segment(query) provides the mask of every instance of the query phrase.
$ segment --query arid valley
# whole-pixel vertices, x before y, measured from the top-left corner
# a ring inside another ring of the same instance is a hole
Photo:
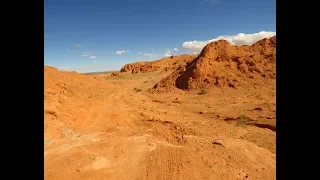
[[[112,180],[241,180],[276,180],[276,36],[258,41],[250,46],[233,46],[228,41],[222,40],[210,43],[204,47],[200,54],[184,54],[151,61],[128,64],[117,72],[88,74],[63,71],[48,66],[44,66],[44,111],[45,123],[44,132],[45,180],[101,179]]]

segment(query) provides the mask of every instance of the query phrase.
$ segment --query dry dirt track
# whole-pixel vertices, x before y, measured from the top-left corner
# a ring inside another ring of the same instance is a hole
[[[269,129],[252,126],[235,126],[235,123],[223,121],[224,117],[235,117],[244,110],[251,117],[275,116],[274,110],[275,104],[272,93],[266,97],[254,98],[257,94],[247,95],[246,100],[240,99],[244,95],[235,94],[224,96],[216,96],[212,98],[210,94],[202,96],[195,94],[169,94],[159,95],[147,93],[146,89],[153,86],[156,81],[160,78],[158,73],[151,73],[137,77],[121,78],[116,77],[104,80],[115,84],[109,88],[95,87],[95,90],[103,91],[103,95],[98,102],[89,104],[86,110],[78,114],[79,118],[69,127],[62,128],[63,138],[45,138],[45,180],[57,179],[61,180],[84,179],[132,180],[136,179],[167,180],[179,179],[183,180],[188,179],[262,179],[266,180],[275,179],[275,132]],[[263,107],[263,112],[259,113],[250,111],[257,106]],[[136,92],[133,88],[141,88],[143,92]],[[63,102],[68,105],[68,98]],[[231,103],[227,98],[233,99]]]

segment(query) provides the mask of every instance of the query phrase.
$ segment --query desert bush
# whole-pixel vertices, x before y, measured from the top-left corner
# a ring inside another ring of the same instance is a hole
[[[202,89],[198,94],[201,95],[206,94],[208,92]]]
[[[137,92],[141,92],[142,90],[138,88],[135,88],[133,89]]]
[[[240,116],[240,118],[237,124],[238,125],[247,125],[248,123],[248,118],[243,112]]]

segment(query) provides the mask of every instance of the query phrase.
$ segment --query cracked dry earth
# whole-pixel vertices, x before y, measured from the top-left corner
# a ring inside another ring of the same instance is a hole
[[[151,94],[146,90],[168,74],[151,73],[135,74],[121,73],[120,77],[112,77],[108,74],[86,75],[70,72],[62,72],[50,67],[45,67],[45,140],[44,144],[45,158],[45,180],[95,179],[122,180],[146,179],[159,180],[214,179],[218,180],[227,179],[258,179],[268,180],[275,179],[276,170],[275,141],[276,133],[275,128],[275,88],[270,88],[268,92],[264,92],[262,87],[248,91],[210,89],[207,94],[199,95],[195,92],[186,92],[167,94]],[[249,121],[248,125],[237,125],[237,119],[242,112],[248,116]],[[139,88],[142,92],[137,92],[134,88]]]

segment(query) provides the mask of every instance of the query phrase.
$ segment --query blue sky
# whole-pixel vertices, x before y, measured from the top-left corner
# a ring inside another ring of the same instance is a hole
[[[45,0],[44,7],[44,64],[56,67],[62,70],[85,72],[119,70],[124,64],[139,61],[160,59],[165,56],[199,52],[205,44],[214,40],[224,38],[233,42],[242,44],[251,43],[265,36],[269,36],[276,31],[276,0],[270,0],[164,0],[67,0]]]

